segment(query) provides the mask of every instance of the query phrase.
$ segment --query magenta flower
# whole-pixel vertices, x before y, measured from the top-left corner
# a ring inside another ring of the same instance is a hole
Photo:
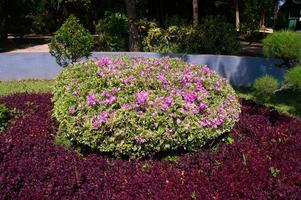
[[[114,96],[111,96],[104,101],[108,104],[110,104],[114,103],[114,102],[118,99]]]
[[[146,104],[149,98],[148,94],[149,96],[148,92],[144,91],[140,91],[142,92],[136,93],[135,97],[136,95],[136,103],[140,105]]]
[[[102,67],[113,63],[112,62],[108,57],[101,57],[99,61],[98,62],[98,66]]]
[[[97,128],[99,126],[99,122],[96,116],[93,116],[91,120],[91,122],[93,126],[93,127]]]
[[[99,122],[100,124],[104,123],[107,119],[107,114],[103,112],[100,112],[99,115]]]
[[[124,78],[122,79],[123,83],[127,84],[131,82],[134,78],[133,76],[128,76],[130,77]]]
[[[90,105],[96,105],[96,103],[97,103],[95,94],[93,92],[89,92],[86,98],[86,100],[89,106]]]
[[[203,111],[204,109],[208,108],[208,105],[204,104],[205,103],[200,102],[198,106],[199,110],[199,111]]]
[[[76,110],[75,111],[75,106],[70,106],[69,108],[69,112],[71,115],[75,114]]]
[[[169,97],[165,98],[163,106],[161,106],[161,110],[166,111],[171,105],[173,101],[173,99],[170,95]]]
[[[187,102],[191,103],[195,101],[197,97],[196,93],[192,91],[191,92],[185,93],[183,95],[184,100]]]
[[[73,90],[73,93],[72,94],[77,97],[79,96],[77,90]]]
[[[158,75],[158,78],[161,82],[163,86],[166,86],[168,83],[168,79],[164,76],[162,72]]]

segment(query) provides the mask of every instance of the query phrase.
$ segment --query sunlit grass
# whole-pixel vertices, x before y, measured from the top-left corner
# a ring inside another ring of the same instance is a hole
[[[0,81],[0,96],[23,92],[33,93],[44,92],[51,92],[51,89],[54,81],[52,80],[24,80],[20,81]]]

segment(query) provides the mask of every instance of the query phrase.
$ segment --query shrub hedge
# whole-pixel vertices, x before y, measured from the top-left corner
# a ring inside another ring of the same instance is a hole
[[[299,66],[289,69],[285,75],[285,82],[288,86],[293,88],[294,89],[301,90],[301,66]]]
[[[267,37],[263,40],[263,53],[265,57],[279,58],[283,59],[284,63],[287,67],[292,67],[296,65],[301,59],[301,34],[296,32],[284,30],[282,31],[275,32]]]
[[[58,120],[65,136],[71,140],[88,146],[101,152],[108,153],[118,157],[125,156],[132,158],[139,158],[167,151],[184,150],[191,151],[204,146],[210,141],[215,139],[224,133],[230,131],[237,120],[240,112],[240,107],[233,89],[227,82],[205,66],[189,64],[178,59],[122,58],[112,58],[103,57],[98,60],[91,60],[84,63],[77,63],[60,74],[56,80],[53,99],[54,103],[54,115]]]

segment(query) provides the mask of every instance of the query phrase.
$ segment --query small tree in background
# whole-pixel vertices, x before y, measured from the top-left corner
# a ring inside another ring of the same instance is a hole
[[[78,61],[81,57],[86,57],[86,58],[90,56],[92,52],[94,44],[93,40],[93,36],[81,25],[79,21],[75,16],[71,15],[64,23],[52,38],[49,47],[51,55],[55,57],[57,62],[60,66],[65,67],[69,64]]]

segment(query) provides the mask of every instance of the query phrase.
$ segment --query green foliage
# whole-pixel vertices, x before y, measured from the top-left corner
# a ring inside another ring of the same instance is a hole
[[[288,86],[294,88],[292,89],[301,90],[301,66],[297,66],[297,67],[292,68],[288,70],[285,76],[285,82]]]
[[[171,26],[166,29],[156,27],[149,29],[147,36],[144,38],[142,43],[145,51],[151,51],[165,53],[196,53],[219,54],[238,54],[239,45],[235,29],[232,25],[226,22],[224,18],[217,17],[219,18],[208,17],[200,26],[196,28],[192,26]]]
[[[57,62],[60,66],[65,67],[70,63],[76,62],[79,58],[86,57],[90,56],[92,52],[93,48],[93,36],[81,25],[79,21],[75,16],[71,15],[54,35],[51,40],[49,47],[51,55],[55,57]]]
[[[175,26],[171,26],[166,30],[158,27],[150,28],[146,37],[143,39],[142,43],[144,47],[144,51],[156,52],[165,53],[174,53],[178,52],[178,43],[181,38],[182,31],[180,27]]]
[[[263,40],[263,52],[264,56],[268,57],[279,58],[283,59],[287,67],[291,67],[293,66],[301,60],[301,35],[300,33],[284,30],[283,31],[275,32]]]
[[[238,119],[240,107],[232,87],[226,81],[204,66],[190,65],[178,59],[121,58],[115,58],[111,59],[103,57],[99,60],[90,60],[84,63],[76,63],[62,72],[57,78],[55,82],[53,98],[54,106],[53,114],[60,123],[61,140],[66,143],[65,138],[76,145],[86,145],[92,149],[118,157],[126,156],[135,159],[165,152],[173,152],[179,150],[192,151],[200,148],[230,130]],[[199,87],[191,86],[183,87],[184,82],[195,81],[202,81],[195,84]],[[202,92],[196,92],[198,87]],[[197,101],[195,95],[199,96]]]
[[[202,43],[200,44],[198,52],[201,53],[224,54],[235,54],[239,53],[239,44],[236,31],[234,26],[226,21],[226,19],[222,17],[207,17],[201,27],[200,27],[202,35]]]
[[[272,166],[272,167],[269,168],[269,170],[271,174],[273,177],[277,177],[280,172],[280,170]]]
[[[0,105],[0,132],[4,129],[9,119],[9,115],[10,111],[9,110],[5,105],[1,104]]]
[[[278,89],[279,85],[279,84],[278,80],[273,77],[269,75],[265,75],[265,76],[259,78],[255,80],[254,85],[253,83],[254,94],[257,100],[262,101],[266,101],[270,99],[274,94],[274,92]]]
[[[126,15],[122,13],[116,13],[106,12],[104,18],[105,19],[100,20],[97,25],[96,28],[96,32],[98,35],[96,42],[96,43],[98,50],[107,51],[124,51],[128,50],[128,19]]]

